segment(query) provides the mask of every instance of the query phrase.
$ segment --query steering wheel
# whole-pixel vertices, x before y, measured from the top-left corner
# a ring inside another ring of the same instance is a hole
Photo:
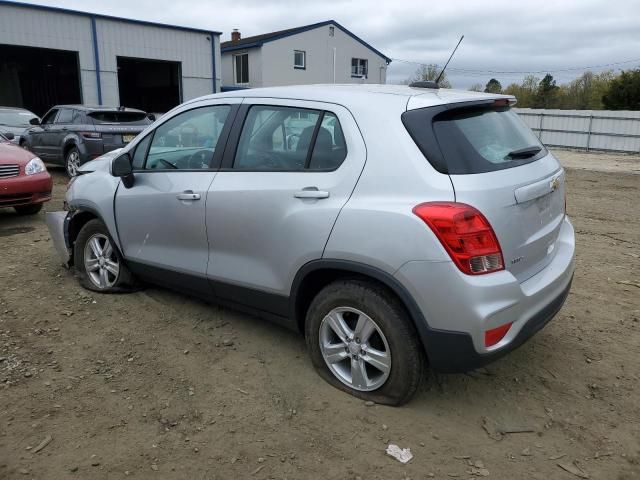
[[[174,164],[164,159],[158,159],[158,163],[161,163],[169,168],[174,169],[178,169],[178,167]]]
[[[197,151],[191,155],[188,161],[188,165],[189,169],[202,169],[209,168],[208,160],[212,152],[206,149],[202,149]]]

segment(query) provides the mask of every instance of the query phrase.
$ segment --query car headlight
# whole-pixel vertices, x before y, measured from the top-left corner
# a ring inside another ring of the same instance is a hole
[[[35,157],[29,161],[26,166],[25,171],[26,175],[33,175],[39,173],[46,172],[46,167],[42,161],[39,157]]]

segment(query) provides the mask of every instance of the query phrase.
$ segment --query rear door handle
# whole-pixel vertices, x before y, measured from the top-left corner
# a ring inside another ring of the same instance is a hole
[[[294,198],[307,199],[324,199],[329,197],[330,193],[327,191],[322,191],[317,189],[317,187],[307,187],[299,191],[294,193]]]
[[[194,192],[190,190],[188,190],[181,193],[176,196],[177,199],[183,201],[195,201],[200,200],[201,197],[200,194]]]

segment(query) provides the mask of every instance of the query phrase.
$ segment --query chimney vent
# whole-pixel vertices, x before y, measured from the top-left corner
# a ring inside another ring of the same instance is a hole
[[[239,29],[234,29],[231,34],[231,40],[232,42],[236,42],[240,40],[241,38],[241,33],[237,30]]]

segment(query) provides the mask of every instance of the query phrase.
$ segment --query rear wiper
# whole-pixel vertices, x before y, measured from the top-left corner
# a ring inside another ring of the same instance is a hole
[[[534,146],[529,146],[511,151],[506,156],[506,158],[528,158],[534,156],[539,153],[542,149],[542,147],[533,145]]]

